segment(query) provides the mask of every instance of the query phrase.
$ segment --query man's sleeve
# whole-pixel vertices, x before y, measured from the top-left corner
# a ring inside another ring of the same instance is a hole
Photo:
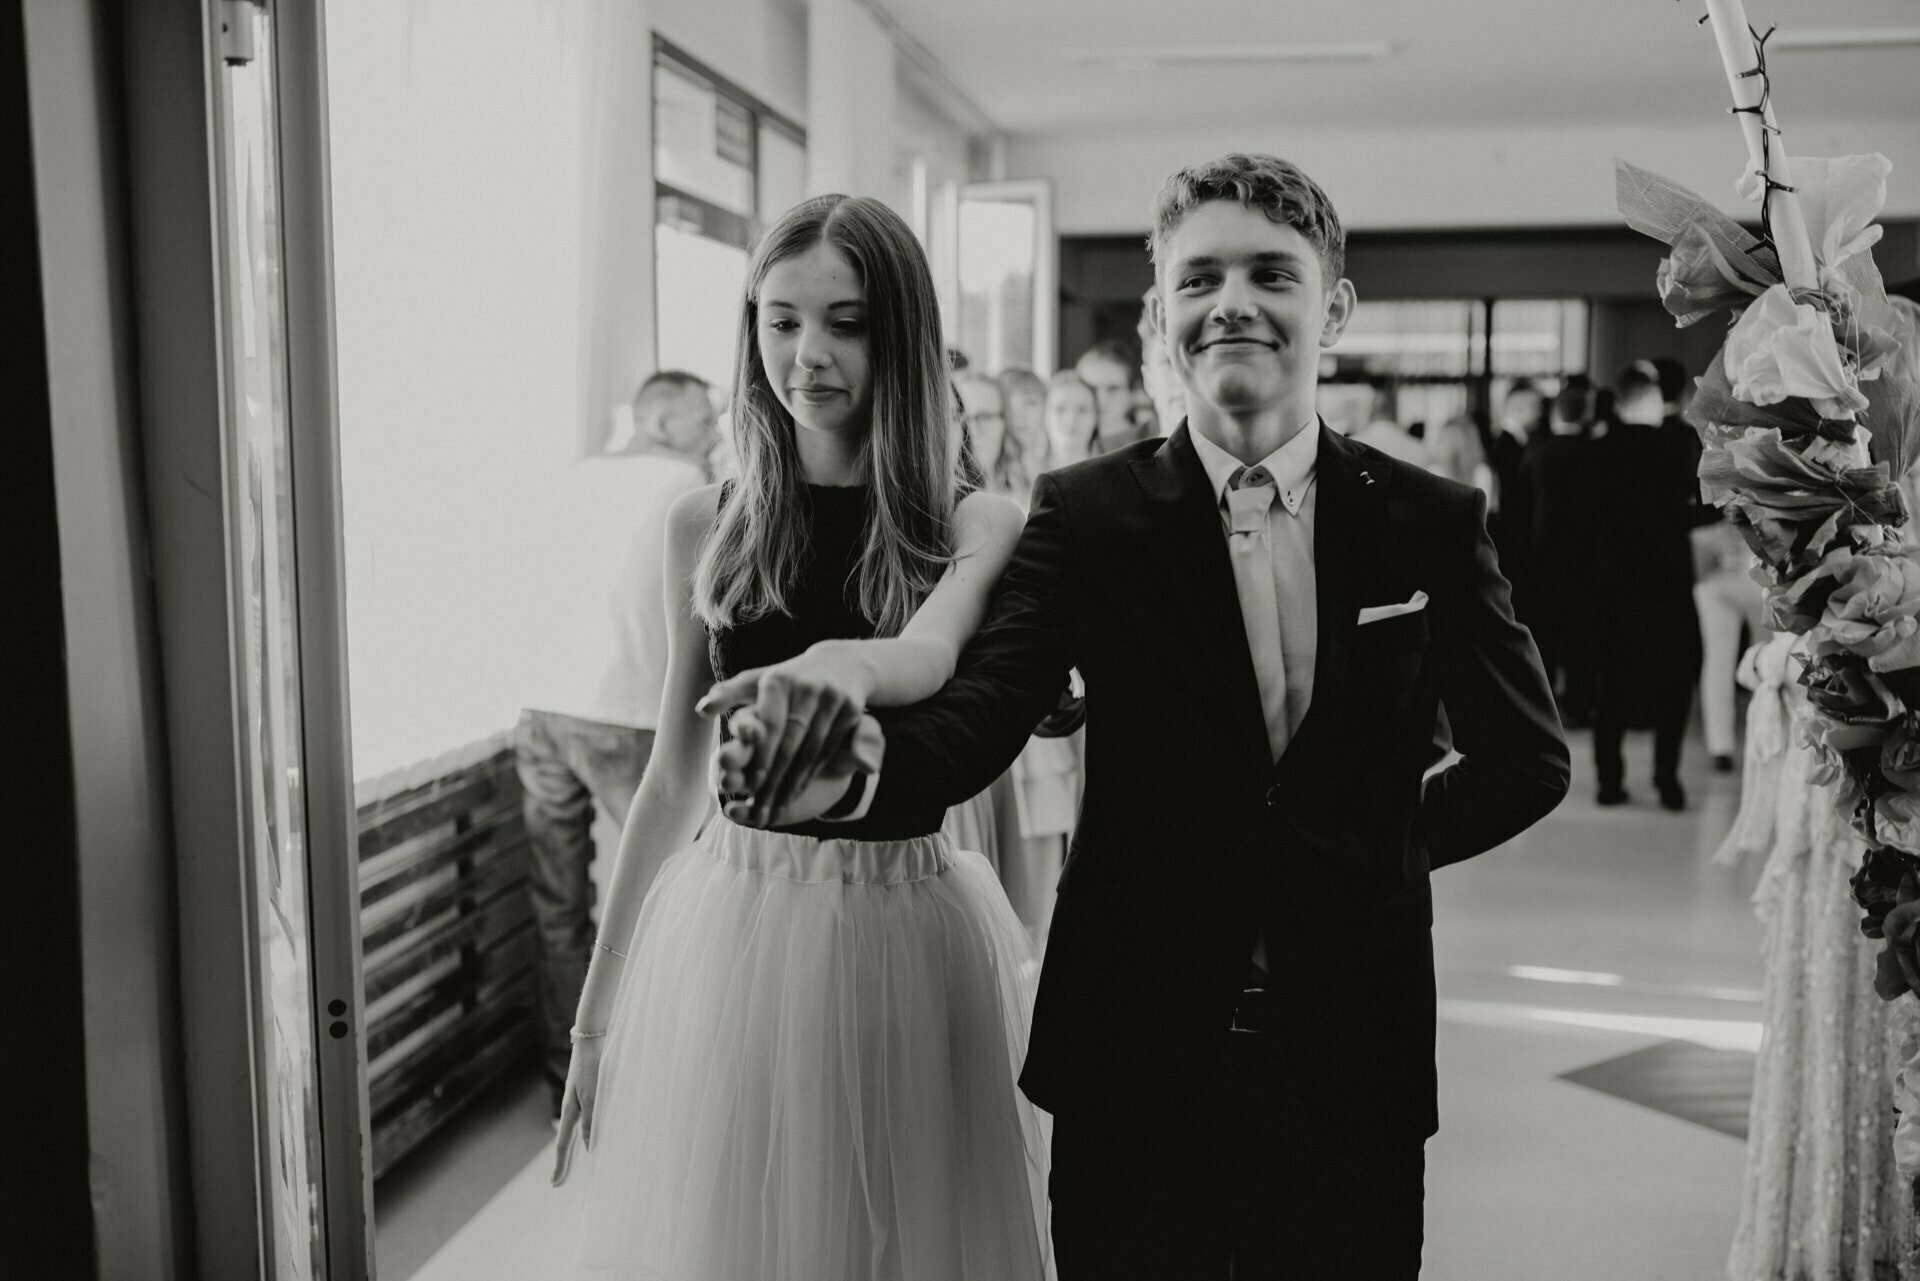
[[[963,651],[952,680],[934,696],[910,707],[874,710],[886,737],[884,764],[874,782],[867,814],[923,810],[933,802],[949,808],[985,790],[1016,758],[1041,720],[1056,707],[1075,659],[1071,528],[1056,480],[1043,474],[1036,485],[1032,512],[1001,579],[981,629]]]
[[[1461,759],[1426,780],[1420,822],[1433,868],[1477,855],[1518,834],[1551,811],[1567,793],[1571,762],[1548,681],[1530,633],[1514,619],[1509,590],[1485,527],[1486,496],[1474,494],[1468,543],[1438,643],[1441,697]]]

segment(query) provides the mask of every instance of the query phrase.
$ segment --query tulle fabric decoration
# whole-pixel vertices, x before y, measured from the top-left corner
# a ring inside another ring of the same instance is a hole
[[[1904,1251],[1912,1226],[1892,1143],[1896,1117],[1888,1102],[1894,1070],[1887,1047],[1893,1011],[1872,995],[1873,944],[1861,937],[1853,904],[1833,888],[1859,864],[1862,848],[1826,789],[1808,778],[1814,755],[1792,739],[1799,637],[1778,633],[1743,656],[1740,678],[1754,692],[1748,713],[1741,811],[1714,861],[1728,865],[1748,856],[1766,859],[1752,901],[1765,930],[1764,1038],[1757,1056],[1740,1221],[1726,1267],[1729,1281],[1877,1281],[1915,1276]]]
[[[1030,945],[985,859],[936,835],[896,842],[834,841],[755,831],[717,819],[697,843],[668,860],[642,910],[606,1041],[591,1151],[579,1152],[568,1184],[556,1276],[598,1281],[1030,1281],[1050,1276],[1046,1227],[1047,1121],[1016,1089],[1032,1007],[1024,966]]]

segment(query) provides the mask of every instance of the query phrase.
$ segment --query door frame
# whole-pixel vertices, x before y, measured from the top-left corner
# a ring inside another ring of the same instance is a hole
[[[334,297],[324,0],[275,5],[273,29],[277,70],[289,409],[301,681],[316,1053],[320,1078],[323,1205],[329,1281],[374,1277],[373,1185],[365,1045],[363,964],[355,793],[352,761]]]
[[[260,977],[245,820],[243,743],[225,439],[228,417],[215,100],[222,0],[144,0],[125,7],[123,49],[135,328],[159,669],[164,701],[178,926],[183,1081],[197,1275],[212,1281],[270,1276],[269,1161],[261,1125]],[[323,9],[319,0],[283,4],[258,0],[270,10],[278,83],[280,175],[299,639],[315,1043],[319,1076],[321,1237],[328,1281],[355,1281],[372,1275],[366,1097],[360,1027],[358,893],[346,696],[324,86]],[[330,1036],[329,1001],[345,1000],[346,1035]]]
[[[1044,377],[1052,374],[1058,360],[1059,274],[1058,236],[1054,225],[1052,180],[1045,178],[970,181],[960,185],[955,198],[955,215],[951,224],[957,242],[962,235],[957,207],[968,200],[1030,203],[1035,211],[1034,277],[1033,300],[1034,366]],[[954,260],[956,306],[961,304],[958,282],[959,255],[966,251],[962,243]]]

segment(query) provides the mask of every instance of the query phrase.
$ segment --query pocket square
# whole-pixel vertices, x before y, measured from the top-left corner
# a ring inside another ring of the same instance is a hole
[[[1404,603],[1369,607],[1364,608],[1359,611],[1356,624],[1361,626],[1417,612],[1423,610],[1428,602],[1428,595],[1423,591],[1416,591],[1412,597]]]

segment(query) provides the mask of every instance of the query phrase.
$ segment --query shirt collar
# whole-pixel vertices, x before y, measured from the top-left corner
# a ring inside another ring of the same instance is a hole
[[[1316,418],[1258,464],[1273,476],[1279,502],[1293,515],[1297,516],[1315,475],[1319,440],[1319,422]],[[1227,490],[1234,474],[1242,465],[1236,458],[1189,425],[1188,432],[1218,502],[1224,503]]]

